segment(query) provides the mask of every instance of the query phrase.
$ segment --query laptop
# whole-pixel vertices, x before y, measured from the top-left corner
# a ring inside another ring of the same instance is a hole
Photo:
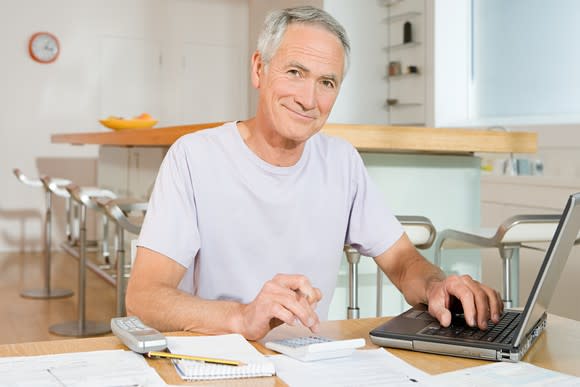
[[[455,319],[448,328],[441,327],[436,319],[429,315],[425,304],[410,309],[369,332],[371,341],[380,346],[398,348],[440,354],[490,360],[515,362],[520,361],[546,327],[547,309],[560,276],[580,230],[580,192],[570,196],[527,301],[523,310],[505,309],[498,324],[489,324],[487,331],[469,327],[463,319]]]

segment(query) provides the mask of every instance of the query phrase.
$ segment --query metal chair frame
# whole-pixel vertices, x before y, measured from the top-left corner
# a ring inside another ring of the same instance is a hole
[[[498,226],[497,230],[491,229],[484,229],[468,231],[464,231],[453,229],[448,229],[441,231],[435,245],[435,264],[441,266],[442,257],[441,253],[446,241],[453,241],[453,248],[497,248],[502,262],[502,286],[501,293],[504,304],[507,308],[517,307],[519,303],[519,267],[520,249],[525,248],[543,251],[543,249],[527,245],[527,243],[550,242],[560,221],[561,214],[543,214],[539,215],[527,214],[513,216],[507,219]],[[580,243],[580,234],[576,243]]]
[[[348,265],[348,296],[347,319],[358,319],[360,316],[360,309],[358,303],[358,265],[360,261],[361,254],[355,249],[349,245],[345,245],[344,250]],[[426,249],[432,245],[435,239],[436,234],[436,230],[431,221],[427,218],[423,216],[396,216],[408,234],[413,234],[409,231],[418,227],[427,232],[427,237],[412,241],[417,248]],[[382,302],[383,274],[381,269],[377,265],[376,284],[376,317],[382,316]]]
[[[116,313],[118,317],[126,315],[125,299],[126,285],[126,277],[125,273],[128,265],[126,264],[125,243],[124,235],[125,231],[135,235],[140,234],[142,219],[140,223],[135,223],[128,215],[135,211],[146,212],[148,204],[148,202],[139,202],[133,201],[129,202],[110,199],[99,198],[95,201],[102,209],[108,218],[115,223],[116,227],[115,252],[116,268],[116,274],[115,278],[116,284]]]

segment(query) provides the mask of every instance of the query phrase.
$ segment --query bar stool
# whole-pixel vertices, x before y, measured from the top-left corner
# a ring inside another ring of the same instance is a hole
[[[48,189],[41,179],[31,179],[25,175],[17,167],[12,171],[19,181],[26,185],[34,187],[43,187],[45,194],[44,239],[43,243],[44,257],[44,287],[35,289],[26,289],[21,291],[20,295],[25,298],[44,299],[48,299],[70,297],[73,293],[71,289],[52,288],[51,283],[52,237],[52,191]],[[53,178],[52,181],[55,187],[61,187],[71,182],[65,179],[59,179]],[[66,230],[68,238],[70,230],[69,203],[67,200],[67,223]]]
[[[435,264],[441,267],[441,251],[444,247],[457,249],[476,248],[497,248],[502,262],[502,287],[501,291],[502,299],[506,308],[518,307],[519,267],[520,248],[525,248],[543,251],[544,250],[533,246],[525,245],[528,243],[547,242],[551,241],[560,220],[562,214],[550,214],[548,215],[518,215],[510,217],[500,224],[498,228],[483,228],[475,230],[467,230],[447,229],[440,232],[435,247]],[[576,242],[576,244],[580,243],[580,233]]]
[[[66,187],[71,181],[63,185],[56,184],[53,179],[43,176],[41,180],[46,189],[61,197],[67,198],[67,204],[66,208],[67,216],[67,227],[66,232],[67,238],[66,242],[62,246],[69,254],[76,256],[75,252],[79,245],[79,240],[80,236],[74,234],[81,228],[78,224],[78,218],[74,213],[81,207],[77,202],[73,200]],[[92,247],[99,247],[100,241],[100,250],[104,261],[103,268],[108,268],[110,265],[109,257],[110,253],[108,238],[109,232],[109,220],[107,216],[103,214],[102,219],[102,236],[101,240],[85,240],[85,248]],[[94,187],[81,187],[82,192],[89,197],[94,197],[116,195],[110,191]]]
[[[421,216],[396,216],[403,227],[405,232],[415,247],[422,249],[427,249],[433,244],[436,234],[436,230],[432,223],[428,218]],[[349,299],[347,309],[347,319],[358,319],[360,315],[360,309],[358,305],[358,265],[360,261],[361,254],[355,249],[349,245],[345,245],[344,250],[348,265],[348,291]],[[382,292],[383,274],[381,269],[377,265],[376,284],[376,317],[382,316]]]
[[[97,335],[106,333],[110,331],[110,323],[107,321],[102,322],[98,321],[86,321],[86,267],[87,269],[86,226],[87,208],[94,209],[99,208],[93,198],[101,197],[110,198],[116,198],[115,194],[108,190],[82,189],[76,185],[71,183],[65,187],[72,199],[78,204],[80,209],[79,220],[79,259],[78,282],[78,320],[56,324],[49,327],[50,332],[59,335],[68,336],[83,337]]]
[[[129,201],[123,201],[114,199],[98,198],[97,203],[107,216],[116,226],[115,250],[116,278],[116,315],[119,317],[126,315],[125,301],[126,281],[126,268],[131,266],[126,264],[125,245],[125,240],[124,235],[125,231],[138,236],[140,232],[145,213],[149,202]],[[139,216],[134,216],[135,212],[139,213]]]

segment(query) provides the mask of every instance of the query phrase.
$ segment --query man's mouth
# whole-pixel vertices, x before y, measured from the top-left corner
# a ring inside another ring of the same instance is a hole
[[[303,119],[308,120],[315,120],[317,117],[304,113],[288,107],[288,106],[283,105],[287,110]]]

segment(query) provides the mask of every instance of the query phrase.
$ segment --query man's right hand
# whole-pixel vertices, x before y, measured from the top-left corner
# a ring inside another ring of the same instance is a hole
[[[313,333],[317,332],[319,325],[319,318],[315,311],[316,304],[322,297],[320,290],[313,287],[307,277],[300,275],[277,274],[274,278],[265,283],[260,292],[252,302],[242,306],[241,311],[239,332],[246,338],[250,340],[257,340],[262,338],[274,327],[284,323],[295,325],[297,321],[309,328]]]

